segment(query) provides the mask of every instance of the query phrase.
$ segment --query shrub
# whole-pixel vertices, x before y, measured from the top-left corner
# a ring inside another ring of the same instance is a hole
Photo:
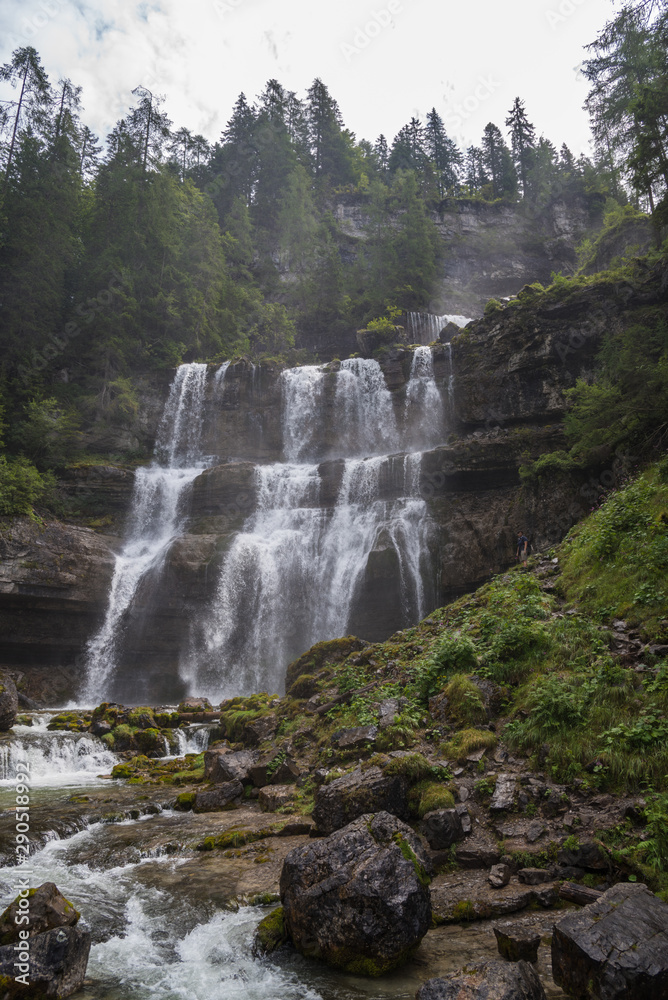
[[[473,725],[487,721],[487,713],[482,699],[480,690],[470,678],[462,674],[455,674],[445,687],[444,692],[448,700],[448,707],[450,714],[455,722],[460,725]]]
[[[0,455],[0,515],[10,517],[25,515],[33,516],[33,507],[41,503],[47,503],[52,498],[55,487],[55,479],[50,472],[41,474],[28,459],[20,458],[10,460]]]

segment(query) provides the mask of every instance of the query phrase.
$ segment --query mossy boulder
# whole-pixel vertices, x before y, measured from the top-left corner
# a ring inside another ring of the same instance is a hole
[[[207,698],[188,697],[181,702],[178,706],[178,713],[185,714],[212,712],[214,707]]]
[[[342,663],[348,656],[365,648],[369,643],[354,636],[347,636],[342,638],[320,642],[316,644],[289,665],[286,671],[286,690],[290,691],[293,698],[299,696],[292,693],[291,689],[297,680],[304,675],[314,676],[322,672],[327,668]]]
[[[357,975],[379,976],[409,960],[431,925],[431,907],[426,869],[428,863],[419,839],[409,827],[386,811],[362,816],[330,836],[293,849],[285,859],[280,882],[285,929],[296,948],[304,955]]]
[[[146,728],[148,729],[139,730],[134,733],[134,741],[137,749],[147,756],[152,757],[161,757],[165,755],[165,739],[160,731],[155,728]]]
[[[288,937],[285,927],[283,907],[278,907],[262,919],[256,930],[253,949],[255,955],[265,955],[270,954],[288,942]]]
[[[383,810],[405,819],[409,816],[408,797],[408,780],[402,775],[385,775],[379,767],[373,766],[364,772],[359,768],[319,788],[316,793],[313,817],[319,832],[329,835],[363,814]]]

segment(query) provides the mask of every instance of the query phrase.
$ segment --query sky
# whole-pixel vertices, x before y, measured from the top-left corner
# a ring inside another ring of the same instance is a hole
[[[175,127],[185,126],[213,142],[219,138],[241,90],[252,103],[272,76],[302,97],[314,78],[320,77],[339,104],[345,125],[359,138],[374,141],[381,132],[390,140],[413,115],[423,119],[432,106],[442,115],[449,135],[462,147],[479,143],[484,126],[492,120],[502,128],[515,96],[521,96],[535,128],[559,146],[565,141],[576,155],[591,153],[588,117],[582,107],[589,85],[579,69],[586,54],[582,47],[592,41],[617,9],[612,0],[379,0],[339,0],[335,3],[306,0],[3,0],[0,4],[0,64],[8,61],[14,48],[34,45],[53,84],[62,76],[83,87],[83,121],[102,138],[133,104],[132,89],[140,85],[166,97],[165,108]],[[12,97],[5,84],[0,97]]]

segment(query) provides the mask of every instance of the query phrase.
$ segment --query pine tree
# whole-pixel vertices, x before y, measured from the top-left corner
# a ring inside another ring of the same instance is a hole
[[[317,179],[328,178],[332,186],[343,185],[354,181],[350,143],[350,136],[344,133],[340,111],[337,103],[331,96],[323,81],[316,77],[307,93],[306,118],[313,173]]]
[[[19,127],[23,117],[34,121],[40,114],[45,112],[51,98],[50,88],[46,74],[42,67],[38,53],[33,47],[28,46],[16,50],[13,54],[10,62],[0,67],[0,81],[8,81],[13,87],[20,86],[18,101],[4,101],[6,114],[4,120],[12,129],[6,154],[4,155],[5,165],[3,190],[6,194],[19,134]]]
[[[535,128],[528,120],[523,102],[517,96],[510,111],[505,123],[510,130],[511,142],[513,157],[518,170],[523,197],[526,198],[529,192],[528,185],[528,179],[532,161],[532,156],[535,145]]]
[[[447,193],[454,194],[459,186],[459,174],[463,161],[462,155],[453,140],[448,137],[442,120],[434,107],[427,115],[424,131],[424,143],[426,154],[432,163],[440,198],[443,198]]]

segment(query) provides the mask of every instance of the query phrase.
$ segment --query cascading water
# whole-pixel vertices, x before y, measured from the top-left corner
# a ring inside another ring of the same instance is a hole
[[[147,575],[158,571],[173,539],[178,532],[183,497],[190,485],[206,464],[201,452],[203,414],[207,369],[205,364],[192,363],[180,366],[175,376],[159,427],[155,450],[156,458],[150,466],[137,469],[126,538],[121,551],[117,556],[105,618],[101,628],[87,645],[87,675],[82,697],[83,702],[96,703],[113,696],[113,679],[125,622],[140,584]]]
[[[417,449],[437,444],[443,432],[443,402],[434,378],[431,350],[424,346],[414,356],[404,411],[396,407],[377,360],[347,359],[337,370],[308,366],[283,372],[283,440],[287,462],[255,468],[257,508],[232,542],[222,566],[216,595],[208,614],[197,624],[181,674],[197,692],[216,699],[259,690],[281,691],[285,666],[315,642],[347,634],[356,598],[365,585],[370,558],[390,560],[399,588],[387,617],[408,623],[425,615],[430,599],[426,582],[430,576],[428,549],[431,526],[419,488],[421,453],[390,457],[410,428],[409,445]],[[325,453],[331,456],[333,444],[342,461],[313,465]],[[332,487],[332,479],[339,481],[331,500],[322,497]],[[333,442],[325,427],[337,430]]]
[[[436,315],[428,313],[412,312],[406,312],[406,332],[410,343],[426,345],[438,339],[440,333],[447,324],[451,322],[463,329],[471,320],[470,318],[459,314]]]
[[[54,732],[46,730],[51,716],[36,716],[32,726],[16,725],[11,732],[11,738],[0,742],[0,786],[15,783],[17,773],[24,769],[24,762],[28,761],[31,786],[52,786],[89,783],[102,774],[108,774],[119,760],[98,738],[84,733]]]

